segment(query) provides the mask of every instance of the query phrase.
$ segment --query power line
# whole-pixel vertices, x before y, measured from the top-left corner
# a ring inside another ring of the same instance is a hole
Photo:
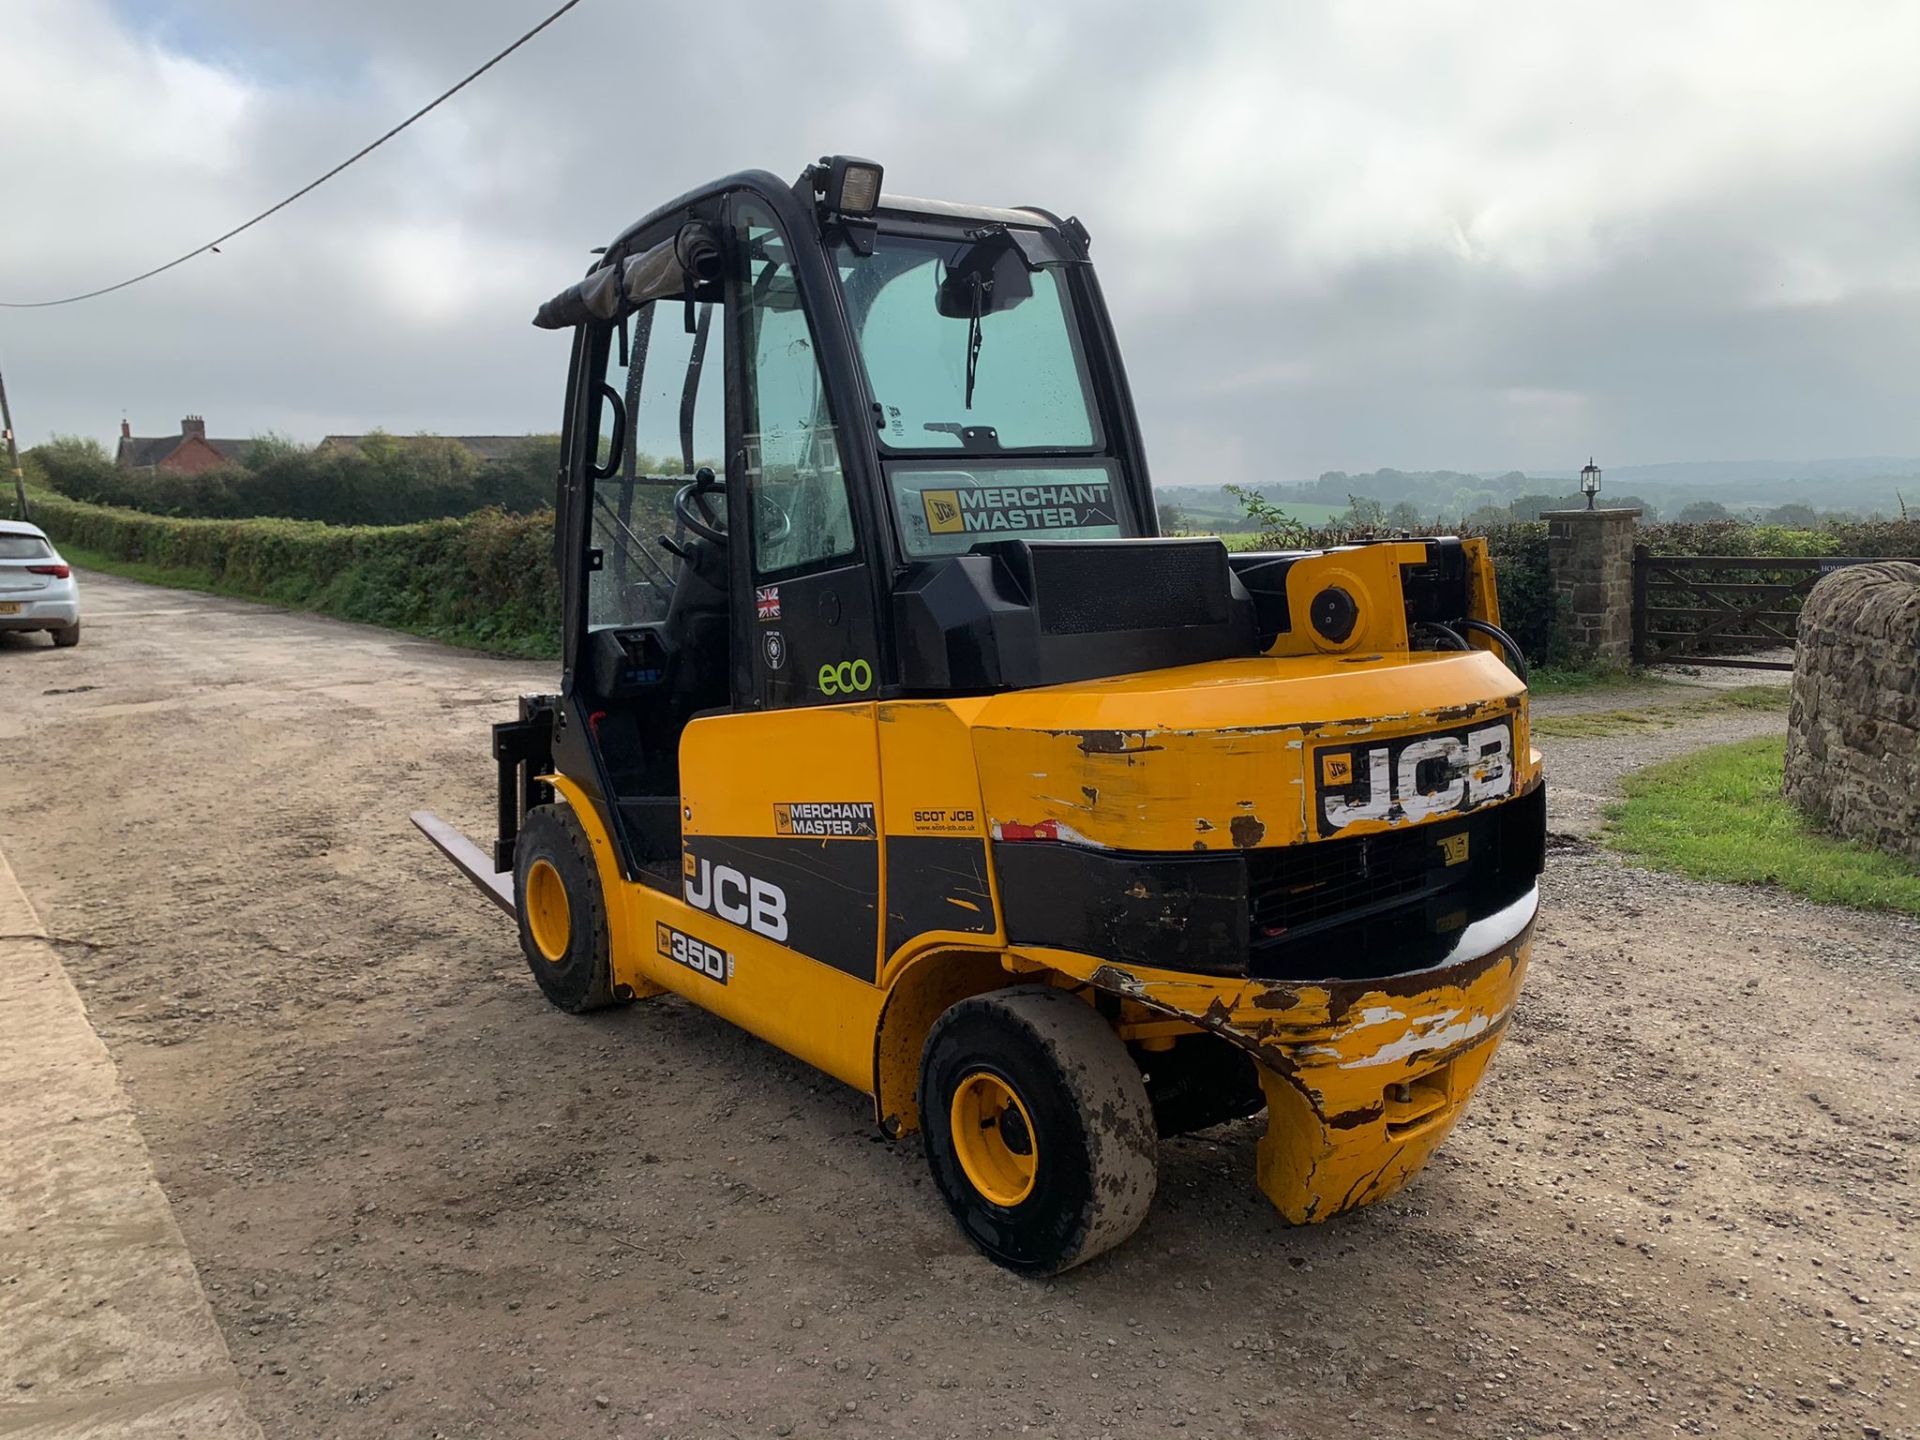
[[[255,226],[327,182],[422,118],[542,32],[581,1],[567,0],[557,10],[460,81],[351,156],[268,209],[210,241],[170,261],[118,283],[60,299],[32,302],[0,302],[0,308],[46,308],[79,302],[121,290],[172,269]]]

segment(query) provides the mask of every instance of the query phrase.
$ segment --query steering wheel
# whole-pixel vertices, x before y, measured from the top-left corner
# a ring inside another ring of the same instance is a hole
[[[724,484],[717,480],[711,467],[701,467],[695,474],[694,480],[677,491],[673,503],[674,513],[679,522],[694,534],[716,545],[724,546],[729,543],[723,508],[717,516],[711,506],[711,497],[718,496],[724,506]]]
[[[730,542],[723,508],[716,514],[711,501],[717,495],[724,507],[725,487],[710,467],[701,467],[695,474],[694,480],[677,491],[673,503],[676,518],[692,533],[717,545],[724,546]],[[783,541],[792,533],[791,517],[785,509],[764,492],[758,492],[754,498],[763,522],[758,538],[763,544],[774,544]]]

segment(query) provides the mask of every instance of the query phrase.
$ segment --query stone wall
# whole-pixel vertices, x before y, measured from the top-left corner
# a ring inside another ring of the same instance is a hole
[[[1890,561],[1845,568],[1818,582],[1799,616],[1784,785],[1786,796],[1825,827],[1920,862],[1920,565]]]
[[[1640,509],[1598,509],[1544,512],[1548,527],[1549,567],[1556,597],[1565,597],[1569,644],[1577,658],[1622,666],[1632,657],[1632,566],[1635,531]]]

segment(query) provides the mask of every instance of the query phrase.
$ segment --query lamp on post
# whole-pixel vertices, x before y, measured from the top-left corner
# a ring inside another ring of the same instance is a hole
[[[1595,498],[1601,487],[1602,471],[1595,465],[1591,457],[1580,473],[1580,489],[1586,497],[1587,509],[1593,510]]]

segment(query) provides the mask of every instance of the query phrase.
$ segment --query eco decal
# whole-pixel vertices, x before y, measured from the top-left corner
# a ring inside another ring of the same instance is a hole
[[[839,838],[871,838],[875,837],[874,806],[869,802],[790,802],[774,804],[775,832],[783,836],[830,839]]]
[[[1077,484],[1038,484],[923,490],[921,496],[929,532],[936,535],[988,533],[1117,524],[1111,484],[1102,481]]]
[[[778,585],[755,587],[756,618],[760,621],[779,620],[782,615],[780,589]]]
[[[865,658],[852,661],[821,665],[817,678],[819,691],[825,695],[864,693],[873,686],[873,669]]]
[[[784,889],[770,882],[750,877],[737,868],[687,854],[683,858],[683,894],[687,904],[783,944],[788,939],[787,898]]]
[[[657,950],[660,955],[688,968],[722,985],[729,984],[735,961],[730,953],[662,923],[656,923]]]
[[[1466,730],[1401,738],[1373,745],[1321,749],[1317,753],[1321,832],[1328,835],[1363,822],[1398,824],[1425,820],[1447,813],[1467,810],[1513,793],[1512,725],[1502,721]]]

